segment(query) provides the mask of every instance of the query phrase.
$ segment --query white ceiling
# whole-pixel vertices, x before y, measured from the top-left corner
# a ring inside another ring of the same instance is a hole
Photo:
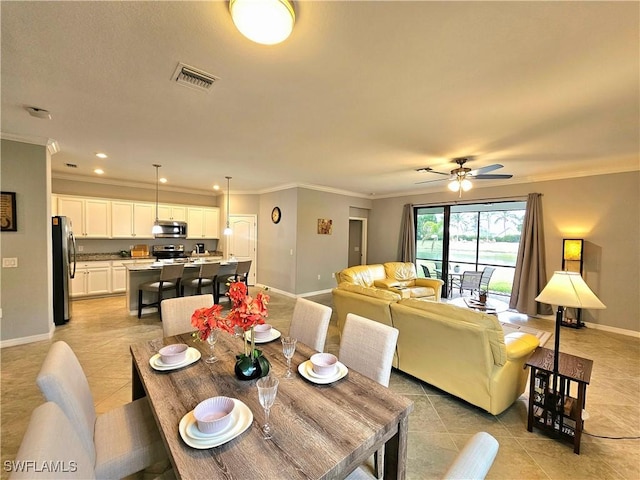
[[[240,35],[231,22],[227,2],[5,2],[1,3],[2,105],[1,131],[4,137],[51,138],[61,149],[52,159],[54,177],[77,175],[93,179],[96,166],[104,168],[103,182],[155,185],[154,163],[163,164],[160,173],[170,180],[166,187],[209,191],[215,182],[225,186],[225,175],[233,176],[231,192],[263,192],[293,185],[310,185],[358,194],[379,196],[446,190],[446,182],[415,184],[439,176],[414,171],[427,165],[444,172],[453,169],[452,157],[473,155],[472,169],[499,162],[505,167],[492,173],[514,174],[512,180],[484,181],[482,186],[639,169],[640,7],[639,2],[502,2],[296,1],[297,22],[292,36],[282,44],[269,47],[255,44]],[[180,61],[221,78],[206,94],[174,84],[169,79]],[[43,120],[27,115],[26,105],[49,109],[54,119]],[[104,150],[110,158],[100,161],[93,154]]]

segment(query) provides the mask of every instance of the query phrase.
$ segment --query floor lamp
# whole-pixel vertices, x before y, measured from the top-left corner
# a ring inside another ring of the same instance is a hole
[[[579,273],[566,271],[556,271],[542,291],[535,299],[537,302],[553,305],[557,305],[555,332],[554,361],[553,371],[554,375],[554,395],[557,395],[557,384],[559,369],[558,365],[560,352],[559,348],[560,328],[563,320],[564,310],[567,307],[587,309],[604,309],[606,307],[590,289]]]

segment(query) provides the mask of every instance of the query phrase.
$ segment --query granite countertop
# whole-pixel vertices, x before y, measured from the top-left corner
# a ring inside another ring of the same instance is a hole
[[[133,257],[129,255],[125,256],[121,255],[119,252],[107,253],[86,253],[76,253],[76,261],[99,261],[122,260],[155,260],[155,257],[151,255],[139,257]],[[215,252],[207,254],[202,254],[195,256],[198,258],[222,258],[222,252]],[[185,254],[187,258],[191,258],[190,252]]]

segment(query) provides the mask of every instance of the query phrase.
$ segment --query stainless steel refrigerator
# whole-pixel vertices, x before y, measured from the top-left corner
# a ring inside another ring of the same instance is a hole
[[[60,216],[54,216],[52,219],[52,242],[53,264],[53,303],[54,321],[55,325],[62,325],[68,322],[71,317],[70,286],[70,280],[75,277],[76,265],[76,245],[71,226],[71,221],[68,217]]]

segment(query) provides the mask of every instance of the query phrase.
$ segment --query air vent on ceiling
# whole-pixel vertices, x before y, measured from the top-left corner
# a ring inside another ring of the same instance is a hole
[[[67,163],[65,163],[65,166],[69,168],[77,168],[77,164]]]
[[[203,91],[210,91],[215,81],[219,80],[219,78],[203,71],[187,65],[179,63],[172,77],[172,80],[181,85]]]

